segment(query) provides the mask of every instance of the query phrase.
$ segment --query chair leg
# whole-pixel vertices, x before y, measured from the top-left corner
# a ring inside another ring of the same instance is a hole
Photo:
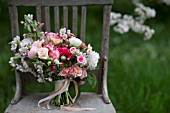
[[[108,60],[106,56],[104,56],[102,63],[102,72],[103,76],[102,79],[102,93],[103,99],[106,104],[110,104],[111,102],[108,95],[107,82],[107,67],[108,69],[107,65],[108,67],[107,63],[108,65]]]
[[[22,91],[22,79],[20,73],[16,70],[15,69],[16,83],[16,92],[14,97],[11,102],[12,106],[13,104],[17,104],[17,102],[21,99]]]

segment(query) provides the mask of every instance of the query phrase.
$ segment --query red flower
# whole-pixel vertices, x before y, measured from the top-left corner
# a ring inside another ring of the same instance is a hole
[[[70,51],[68,48],[64,47],[61,48],[60,46],[59,48],[57,48],[60,54],[61,57],[63,55],[68,58],[66,59],[68,60],[72,58],[74,58],[74,56]]]

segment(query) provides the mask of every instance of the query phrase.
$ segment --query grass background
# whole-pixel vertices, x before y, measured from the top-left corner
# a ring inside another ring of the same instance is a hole
[[[169,83],[170,79],[170,19],[169,11],[170,13],[170,7],[163,4],[158,4],[153,1],[148,2],[144,1],[146,5],[148,5],[156,9],[157,13],[156,18],[148,20],[146,23],[154,28],[156,32],[152,39],[149,41],[143,41],[143,35],[136,34],[132,32],[127,33],[123,35],[114,32],[111,27],[110,40],[109,60],[108,83],[109,95],[112,102],[118,113],[170,113],[170,95],[170,87]],[[8,44],[12,39],[11,35],[10,24],[7,2],[6,0],[0,0],[0,112],[4,112],[14,95],[15,91],[15,78],[14,73],[8,63],[10,56],[12,56],[12,53]],[[87,27],[86,42],[91,43],[95,50],[99,52],[100,48],[101,35],[102,21],[102,8],[93,6],[88,8],[87,23]],[[112,10],[123,13],[133,14],[133,10],[134,6],[126,0],[115,0]],[[52,90],[54,88],[49,84],[36,84],[26,88],[30,92],[43,92]],[[19,20],[23,20],[23,15],[26,13],[33,13],[35,16],[35,8],[30,7],[26,8],[21,7],[19,13]],[[20,26],[21,34],[24,32],[22,26]],[[52,7],[51,9],[51,15],[53,15]],[[69,13],[70,21],[71,19],[71,13]],[[68,24],[71,25],[71,20]],[[53,24],[53,21],[50,23]]]

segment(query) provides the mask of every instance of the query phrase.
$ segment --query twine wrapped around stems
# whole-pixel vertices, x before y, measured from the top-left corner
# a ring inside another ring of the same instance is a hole
[[[72,103],[66,106],[60,106],[61,111],[62,110],[75,111],[82,111],[89,110],[93,110],[96,108],[77,108],[71,107],[75,101],[78,95],[78,83],[74,80],[66,79],[62,79],[64,80],[57,80],[55,85],[56,87],[56,89],[48,96],[40,100],[39,99],[38,106],[44,109],[52,109],[50,104],[53,99],[57,96],[60,95],[65,92],[68,91],[70,83],[71,82],[75,83],[74,84],[75,90],[75,96],[72,100],[71,98]]]

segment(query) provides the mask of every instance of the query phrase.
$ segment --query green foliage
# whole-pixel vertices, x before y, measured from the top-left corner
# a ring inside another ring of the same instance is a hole
[[[97,83],[97,79],[95,75],[96,74],[94,74],[90,72],[88,72],[88,74],[87,78],[85,78],[86,85],[88,85],[93,89],[96,87]]]

